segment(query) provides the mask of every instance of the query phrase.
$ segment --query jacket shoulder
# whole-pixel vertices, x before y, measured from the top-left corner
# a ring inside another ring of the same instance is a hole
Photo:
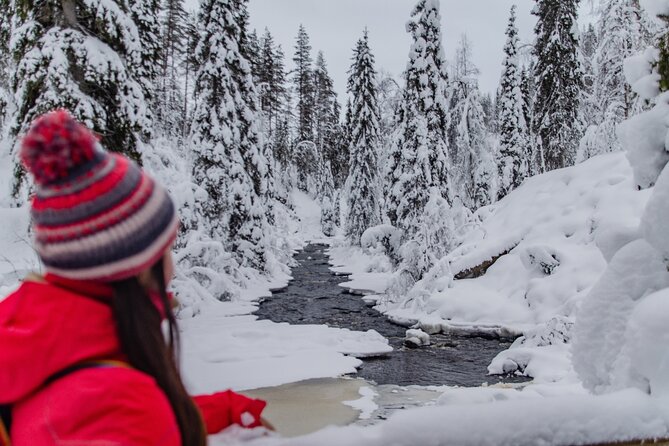
[[[13,429],[13,435],[24,435],[25,439],[50,436],[58,441],[54,444],[104,444],[143,446],[181,446],[180,435],[174,414],[165,395],[151,377],[136,370],[117,367],[81,370],[57,381],[41,391],[36,396],[15,409]],[[43,424],[35,427],[35,420],[44,420]],[[28,442],[27,444],[43,444]]]

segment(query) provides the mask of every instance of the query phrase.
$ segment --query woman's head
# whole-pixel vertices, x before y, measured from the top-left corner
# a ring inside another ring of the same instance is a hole
[[[166,291],[173,269],[170,250],[178,229],[178,218],[172,201],[165,190],[133,162],[120,155],[109,153],[100,147],[94,134],[62,109],[42,116],[35,121],[23,141],[20,155],[24,165],[34,178],[36,190],[31,209],[35,239],[35,247],[48,272],[68,279],[107,282],[114,290],[112,305],[117,331],[122,350],[133,367],[152,376],[168,398],[176,416],[184,446],[202,446],[207,442],[199,411],[186,392],[178,372],[175,353],[178,332]],[[165,341],[161,327],[164,319],[169,324],[169,340]]]
[[[48,272],[70,279],[112,282],[132,277],[149,268],[159,260],[175,239],[178,226],[178,217],[173,203],[165,189],[135,164],[125,157],[105,151],[98,143],[94,134],[63,109],[43,115],[36,120],[23,140],[20,155],[23,164],[32,175],[36,186],[31,209],[35,239],[35,248]]]

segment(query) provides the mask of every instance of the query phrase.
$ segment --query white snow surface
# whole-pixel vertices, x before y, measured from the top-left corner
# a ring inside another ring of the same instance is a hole
[[[299,325],[279,324],[264,320],[259,322],[255,316],[245,315],[251,307],[244,307],[234,303],[222,303],[215,307],[207,308],[198,317],[181,320],[183,349],[182,358],[182,369],[189,392],[196,394],[206,394],[227,389],[243,390],[280,385],[307,379],[333,377],[355,372],[361,362],[357,357],[386,353],[392,350],[386,339],[374,331],[355,332],[318,325]]]
[[[452,444],[462,446],[501,446],[597,444],[608,441],[623,441],[641,438],[663,438],[669,433],[668,420],[662,407],[652,398],[638,390],[630,389],[603,396],[582,395],[574,394],[565,396],[544,398],[515,391],[490,393],[478,390],[471,396],[461,396],[459,401],[441,400],[442,406],[418,408],[396,413],[387,422],[369,427],[352,426],[341,428],[331,427],[307,436],[290,439],[263,437],[246,442],[237,435],[223,436],[214,441],[212,445],[228,445],[247,444],[251,446],[316,445],[323,446],[344,444],[348,446],[431,445]]]
[[[606,260],[601,251],[614,252],[635,236],[649,192],[636,190],[629,165],[622,153],[599,156],[580,165],[531,178],[494,207],[476,229],[471,232],[462,245],[442,260],[434,269],[444,270],[444,264],[456,276],[500,256],[481,278],[446,281],[442,275],[428,275],[428,279],[418,283],[405,299],[396,303],[386,303],[385,310],[388,314],[432,325],[440,321],[445,324],[496,326],[506,327],[513,331],[523,331],[547,322],[556,316],[573,317],[581,300],[606,269]]]

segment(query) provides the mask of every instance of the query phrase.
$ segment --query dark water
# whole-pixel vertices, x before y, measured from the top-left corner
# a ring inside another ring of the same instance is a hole
[[[337,284],[347,281],[346,277],[333,274],[329,269],[326,245],[309,245],[295,257],[300,264],[292,270],[294,279],[286,289],[274,293],[272,297],[264,301],[256,313],[260,318],[293,324],[320,324],[360,331],[374,329],[388,339],[395,351],[384,357],[363,359],[364,363],[356,376],[381,384],[412,385],[445,385],[478,386],[485,382],[516,382],[525,380],[513,377],[487,376],[487,366],[496,355],[510,346],[510,342],[483,338],[448,335],[431,335],[432,346],[418,349],[406,348],[403,343],[406,329],[390,322],[381,314],[366,305],[361,297],[348,293]]]

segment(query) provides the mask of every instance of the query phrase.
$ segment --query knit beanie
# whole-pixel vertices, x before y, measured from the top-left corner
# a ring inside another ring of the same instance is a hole
[[[178,229],[178,217],[167,191],[128,158],[104,150],[93,133],[77,121],[64,109],[45,114],[35,120],[22,142],[20,157],[24,167],[34,176],[35,190],[31,210],[35,239],[34,246],[48,273],[69,279],[108,282],[130,278],[150,267],[161,258],[174,240]]]

